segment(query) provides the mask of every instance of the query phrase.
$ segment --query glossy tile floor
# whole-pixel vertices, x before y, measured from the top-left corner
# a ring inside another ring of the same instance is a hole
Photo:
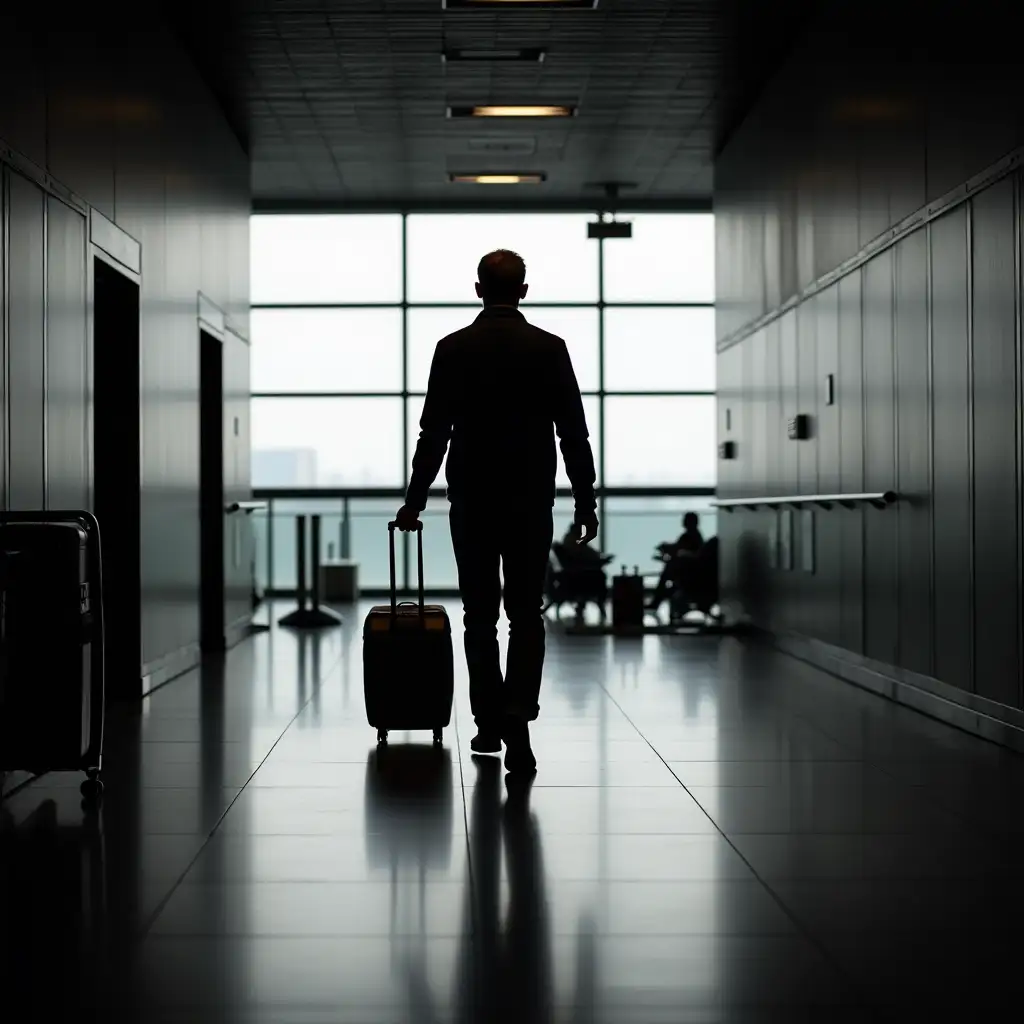
[[[107,797],[101,816],[86,820],[79,807],[76,776],[47,776],[17,790],[2,805],[1,997],[6,1007],[78,1005],[76,1019],[238,1022],[242,1024],[495,1022],[601,1024],[913,1020],[977,1018],[1017,1001],[1024,924],[1024,760],[799,664],[727,639],[658,637],[618,640],[551,635],[541,719],[532,732],[540,766],[532,787],[510,786],[497,759],[470,757],[471,726],[463,667],[457,668],[456,709],[441,754],[430,749],[428,734],[396,735],[380,755],[363,714],[359,608],[348,613],[344,628],[305,639],[275,628],[232,651],[224,667],[190,674],[160,689],[136,711],[113,710],[108,734]]]

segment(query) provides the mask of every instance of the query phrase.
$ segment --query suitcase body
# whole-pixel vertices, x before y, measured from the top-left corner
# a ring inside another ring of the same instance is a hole
[[[98,524],[88,512],[41,512],[0,513],[0,560],[3,564],[3,704],[0,713],[0,771],[26,770],[38,773],[54,770],[86,770],[91,782],[82,788],[85,795],[98,795],[102,748],[104,701],[101,560]]]
[[[644,621],[644,579],[635,568],[633,575],[627,575],[623,566],[622,573],[612,579],[612,629],[617,632],[642,632]]]
[[[386,742],[388,730],[431,730],[435,743],[440,743],[442,730],[450,724],[452,707],[454,672],[451,626],[446,610],[440,606],[424,604],[423,596],[422,528],[417,532],[419,599],[416,603],[398,603],[395,567],[395,526],[392,522],[389,526],[391,577],[391,604],[373,607],[364,622],[363,642],[364,696],[368,723],[378,731],[378,742]]]

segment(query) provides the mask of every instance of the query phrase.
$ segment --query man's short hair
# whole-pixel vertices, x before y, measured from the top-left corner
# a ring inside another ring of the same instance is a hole
[[[522,287],[525,282],[526,266],[522,257],[513,251],[503,249],[499,249],[485,255],[479,262],[477,272],[480,285],[485,297],[518,301]]]

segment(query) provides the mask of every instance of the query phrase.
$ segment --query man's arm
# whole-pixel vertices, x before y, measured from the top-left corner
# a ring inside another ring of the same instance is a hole
[[[420,422],[420,435],[412,462],[412,472],[405,499],[406,507],[418,513],[426,507],[428,492],[440,470],[451,435],[453,422],[451,374],[448,357],[442,342],[436,347],[431,366],[426,397]]]
[[[595,484],[596,476],[594,460],[580,391],[565,342],[559,340],[556,353],[555,378],[555,428],[560,441],[560,448],[572,489],[577,515],[592,515],[596,508]]]

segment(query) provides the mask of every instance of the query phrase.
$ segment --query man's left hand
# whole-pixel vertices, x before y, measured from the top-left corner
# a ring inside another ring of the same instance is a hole
[[[398,529],[403,532],[415,531],[420,528],[419,512],[407,505],[403,505],[398,511],[395,518],[395,522]]]

